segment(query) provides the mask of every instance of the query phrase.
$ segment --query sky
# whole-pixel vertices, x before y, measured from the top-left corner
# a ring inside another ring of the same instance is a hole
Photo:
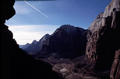
[[[57,0],[53,1],[16,1],[14,7],[16,11],[16,15],[11,18],[10,20],[6,21],[6,25],[8,25],[10,30],[13,32],[14,37],[16,40],[18,44],[22,45],[27,43],[31,43],[34,40],[40,40],[40,38],[46,34],[46,33],[51,34],[59,27],[62,25],[66,24],[70,24],[74,26],[83,28],[87,29],[94,20],[98,14],[99,14],[104,11],[105,7],[109,4],[111,0]]]

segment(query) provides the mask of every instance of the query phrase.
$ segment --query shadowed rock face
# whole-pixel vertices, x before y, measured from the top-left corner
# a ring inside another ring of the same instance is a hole
[[[11,31],[9,31],[7,26],[5,25],[4,24],[5,20],[10,18],[11,17],[15,14],[15,12],[13,8],[14,0],[4,0],[0,1],[0,11],[1,9],[0,14],[0,51],[1,57],[0,57],[2,61],[1,60],[1,64],[2,68],[1,67],[2,74],[1,79],[42,79],[40,78],[47,79],[62,79],[56,72],[52,71],[52,66],[49,64],[45,62],[36,60],[29,55],[27,55],[27,53],[20,49],[18,45],[15,40],[14,38],[13,40],[13,35]]]
[[[74,58],[78,56],[80,56],[84,54],[85,54],[86,40],[86,38],[87,30],[85,30],[81,28],[76,27],[69,25],[64,25],[59,28],[51,35],[50,40],[50,46],[51,52],[56,52],[60,57],[67,58]]]
[[[110,76],[111,79],[120,79],[120,49],[116,51],[113,64],[112,65]]]
[[[86,40],[86,38],[87,30],[85,30],[81,28],[75,27],[71,25],[63,25],[55,31],[52,35],[47,35],[46,37],[46,35],[41,39],[39,45],[40,43],[41,48],[40,46],[40,50],[36,56],[39,57],[46,56],[50,55],[48,56],[52,56],[52,55],[57,57],[60,58],[74,58],[82,55],[85,54]]]
[[[93,68],[97,71],[101,71],[110,70],[112,62],[113,62],[115,51],[119,49],[120,47],[120,35],[119,37],[120,31],[120,0],[112,0],[112,2],[106,7],[105,12],[100,14],[97,18],[92,24],[89,29],[89,32],[87,36],[88,40],[86,50],[86,54],[90,63],[94,64]]]

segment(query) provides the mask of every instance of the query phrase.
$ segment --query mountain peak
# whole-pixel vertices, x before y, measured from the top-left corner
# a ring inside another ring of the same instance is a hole
[[[35,44],[39,41],[34,40],[33,40],[32,44]]]
[[[63,25],[59,28],[73,28],[75,27],[69,24],[65,24],[67,25]]]
[[[46,34],[38,41],[40,42],[41,40],[41,42],[46,40],[52,35]]]
[[[69,25],[63,25],[58,28],[54,33],[54,34],[64,32],[68,34],[72,33],[72,32],[76,31],[76,27],[73,26],[68,24]]]
[[[59,28],[61,29],[68,30],[74,30],[76,28],[74,26],[70,25],[63,25]]]

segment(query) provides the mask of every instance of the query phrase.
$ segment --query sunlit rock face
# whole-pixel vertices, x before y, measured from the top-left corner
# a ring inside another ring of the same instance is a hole
[[[87,37],[88,40],[86,48],[86,55],[90,63],[94,64],[93,69],[96,69],[94,70],[99,71],[110,70],[112,62],[113,62],[114,55],[116,50],[120,48],[120,0],[112,0],[112,1],[106,8],[104,12],[99,15],[98,16],[95,20],[91,25],[89,28],[89,31]]]
[[[103,15],[103,17],[107,17],[112,15],[114,9],[116,9],[116,11],[120,11],[120,0],[112,0],[112,2],[107,6]]]

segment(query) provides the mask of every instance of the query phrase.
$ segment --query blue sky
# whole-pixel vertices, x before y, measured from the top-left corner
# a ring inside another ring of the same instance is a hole
[[[47,33],[51,34],[52,33],[56,30],[55,29],[59,27],[64,24],[69,24],[80,27],[84,28],[88,28],[93,21],[99,13],[103,12],[105,8],[109,3],[112,0],[58,0],[54,1],[27,1],[29,2],[21,1],[16,1],[15,6],[14,6],[16,11],[16,15],[6,22],[6,24],[10,26],[10,30],[14,33],[14,37],[17,41],[19,45],[20,44],[31,43],[35,38],[35,40],[39,40],[41,37]]]

